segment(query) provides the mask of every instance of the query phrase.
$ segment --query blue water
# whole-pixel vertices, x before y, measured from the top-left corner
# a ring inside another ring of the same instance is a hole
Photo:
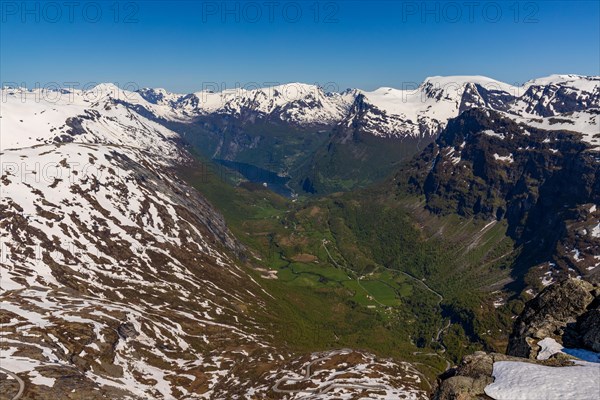
[[[290,179],[289,177],[282,177],[271,171],[249,164],[227,160],[213,159],[213,161],[239,173],[246,179],[251,182],[261,184],[266,183],[268,189],[283,196],[292,197],[293,192],[286,186]]]

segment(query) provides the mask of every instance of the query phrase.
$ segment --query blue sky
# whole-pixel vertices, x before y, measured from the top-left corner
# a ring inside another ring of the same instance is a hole
[[[1,81],[28,85],[77,82],[81,85],[92,82],[134,83],[141,87],[161,87],[178,92],[196,91],[215,83],[229,87],[301,81],[340,88],[357,87],[369,90],[382,86],[400,87],[406,82],[421,82],[425,77],[435,75],[485,75],[511,83],[520,83],[532,78],[557,73],[600,75],[600,8],[597,1],[575,1],[501,2],[484,0],[444,2],[400,1],[361,2],[357,1],[271,1],[242,2],[202,1],[166,2],[154,1],[90,2],[78,0],[79,5],[70,7],[62,2],[14,2],[2,0],[0,47]]]

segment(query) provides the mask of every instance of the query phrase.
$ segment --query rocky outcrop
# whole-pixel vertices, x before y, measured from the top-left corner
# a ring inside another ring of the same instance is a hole
[[[509,355],[534,359],[537,355],[539,350],[538,341],[548,337],[554,338],[568,347],[584,347],[594,351],[600,348],[600,311],[592,307],[600,300],[598,288],[586,281],[575,279],[568,279],[549,287],[543,291],[536,297],[527,303],[524,310],[515,323],[513,332],[510,338],[507,352]]]
[[[476,400],[491,399],[484,392],[486,386],[487,386],[495,381],[492,375],[494,362],[509,361],[529,362],[542,365],[555,366],[559,366],[571,364],[566,358],[560,357],[542,361],[536,361],[495,353],[476,352],[473,354],[465,357],[460,365],[447,371],[439,377],[438,385],[433,394],[432,400]]]
[[[491,399],[485,393],[485,387],[494,382],[493,367],[495,362],[504,361],[525,362],[548,366],[561,366],[572,365],[571,356],[560,352],[545,360],[536,360],[540,347],[537,343],[544,338],[551,337],[563,343],[565,347],[586,348],[593,351],[600,351],[600,288],[588,282],[577,279],[569,279],[550,286],[529,302],[515,323],[508,347],[507,355],[492,353],[477,352],[464,358],[460,365],[447,371],[440,376],[432,397],[435,400],[472,400]]]
[[[536,358],[539,348],[535,343],[549,336],[561,341],[564,334],[568,337],[579,335],[573,335],[579,317],[586,313],[588,307],[594,299],[592,292],[595,286],[583,280],[569,279],[557,284],[553,285],[544,290],[527,304],[523,312],[516,321],[509,343],[507,353],[514,356],[529,358]]]
[[[582,316],[578,324],[578,331],[581,332],[581,343],[586,347],[596,352],[600,352],[600,307],[589,311]]]
[[[458,367],[449,370],[440,376],[440,380],[438,387],[433,396],[433,400],[480,399],[489,399],[484,392],[485,387],[489,384],[493,382],[492,374],[493,364],[496,356],[507,357],[497,354],[488,354],[481,352],[477,352],[472,355],[466,356]]]
[[[125,339],[132,338],[136,338],[139,334],[139,332],[135,329],[135,325],[130,322],[126,322],[121,324],[118,326],[117,331],[121,337]]]

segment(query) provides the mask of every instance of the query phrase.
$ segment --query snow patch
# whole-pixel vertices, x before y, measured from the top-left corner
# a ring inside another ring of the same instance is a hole
[[[525,362],[502,361],[494,363],[493,370],[494,383],[488,385],[485,389],[486,394],[496,400],[547,400],[551,399],[572,400],[596,400],[598,396],[598,389],[600,385],[600,364],[582,362],[575,366],[561,367],[548,367]]]
[[[509,163],[513,163],[514,161],[513,154],[511,154],[507,156],[501,156],[496,153],[493,156],[495,160]]]

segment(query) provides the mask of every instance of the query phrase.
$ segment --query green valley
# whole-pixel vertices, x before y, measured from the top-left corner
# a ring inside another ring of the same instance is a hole
[[[198,164],[181,170],[179,175],[202,193],[223,213],[231,230],[247,247],[249,256],[246,264],[274,297],[270,306],[274,318],[267,322],[277,338],[293,350],[305,352],[344,347],[359,348],[427,365],[423,371],[432,378],[450,363],[458,362],[463,355],[482,348],[503,349],[512,312],[494,308],[491,300],[494,285],[507,276],[505,264],[512,255],[512,241],[505,236],[506,225],[454,216],[439,217],[424,210],[423,199],[411,194],[399,195],[390,180],[370,190],[334,194],[324,197],[302,197],[296,200],[284,198],[258,185],[246,182],[235,186],[222,178],[221,166],[198,160]]]

